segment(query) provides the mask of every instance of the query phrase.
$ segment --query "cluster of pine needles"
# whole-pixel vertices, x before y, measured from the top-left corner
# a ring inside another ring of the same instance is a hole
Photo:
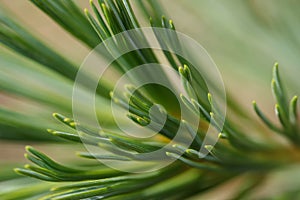
[[[108,153],[76,152],[82,163],[70,165],[59,163],[33,147],[27,145],[25,157],[30,163],[21,168],[15,168],[16,173],[30,177],[30,184],[25,183],[27,179],[14,179],[6,183],[16,185],[13,189],[9,188],[0,193],[1,199],[112,199],[183,199],[206,191],[242,175],[247,175],[247,179],[234,195],[233,199],[242,199],[261,183],[264,176],[273,170],[286,165],[299,162],[300,128],[297,112],[297,95],[289,100],[279,75],[278,63],[274,64],[271,87],[276,102],[275,111],[279,123],[273,123],[253,100],[254,111],[269,130],[288,140],[289,145],[283,145],[272,139],[255,140],[246,129],[242,130],[238,128],[241,124],[236,120],[226,117],[223,125],[220,121],[221,115],[218,111],[218,106],[202,78],[193,65],[180,56],[164,51],[163,56],[181,77],[181,83],[188,92],[192,88],[197,96],[181,96],[181,100],[190,113],[200,118],[200,127],[193,127],[190,122],[178,117],[178,105],[172,96],[156,85],[145,88],[136,88],[132,85],[124,85],[124,95],[110,92],[112,86],[99,83],[96,95],[104,99],[113,101],[122,111],[127,112],[127,117],[140,126],[146,126],[152,122],[163,127],[155,137],[139,139],[123,135],[113,128],[104,128],[100,130],[76,122],[70,116],[54,113],[53,117],[66,126],[57,126],[57,130],[48,129],[50,141],[57,137],[72,143],[84,144],[105,149]],[[71,1],[30,0],[39,8],[66,30],[91,48],[119,33],[141,27],[128,0],[99,0],[97,4],[90,0],[90,9],[83,12]],[[0,13],[0,42],[14,51],[57,73],[67,81],[74,81],[77,71],[76,66],[37,39],[16,22]],[[140,49],[123,56],[114,63],[114,68],[118,73],[122,74],[136,66],[149,63],[160,63],[153,49]],[[155,2],[138,1],[140,8],[148,16],[152,15],[149,24],[154,27],[176,30],[173,22],[160,14],[161,10]],[[129,170],[142,169],[152,162],[156,163],[172,160],[171,164],[163,168],[150,172],[132,173],[111,168],[98,162],[97,159],[118,161],[126,163],[138,162],[138,165],[128,165]],[[175,136],[181,123],[188,135],[194,138],[190,145],[174,141],[171,147],[165,149],[164,155],[148,158],[142,155],[164,148]],[[204,145],[208,155],[202,156],[198,152],[202,145],[206,131],[210,123],[219,134],[219,139],[216,145]],[[162,48],[171,50],[180,46],[180,41],[170,35],[165,35],[165,38],[156,37]],[[166,106],[167,109],[157,109],[167,117],[164,123],[150,116],[150,109],[157,105]],[[108,47],[101,52],[106,56],[110,48],[118,48],[118,45],[133,45],[145,36],[141,33],[135,38],[127,38],[123,44],[116,42],[114,47]],[[61,104],[55,99],[39,97],[41,101],[55,106],[64,113],[70,113],[70,108]],[[29,97],[34,96],[34,92],[18,91],[8,87],[8,91],[23,93]],[[242,126],[252,126],[252,124],[242,124]],[[128,101],[130,106],[124,106]],[[233,110],[238,108],[231,106]]]

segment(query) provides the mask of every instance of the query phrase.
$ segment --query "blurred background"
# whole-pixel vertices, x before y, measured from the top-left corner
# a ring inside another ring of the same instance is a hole
[[[160,0],[166,15],[174,21],[177,30],[197,40],[208,52],[216,63],[223,77],[228,94],[232,95],[241,106],[252,116],[254,121],[259,121],[252,110],[251,101],[255,99],[269,117],[275,119],[273,112],[274,102],[270,88],[272,66],[275,62],[279,63],[281,74],[290,96],[300,94],[300,68],[299,64],[300,58],[300,2],[295,0],[282,1],[278,0],[248,0],[244,1],[236,0],[229,1],[169,0]],[[24,145],[33,145],[42,150],[48,151],[50,156],[55,155],[57,159],[65,159],[64,155],[59,153],[61,149],[53,145],[29,140],[33,134],[41,134],[35,140],[41,140],[45,137],[51,137],[45,132],[45,127],[57,126],[51,115],[57,108],[53,102],[59,101],[56,106],[68,107],[62,112],[67,112],[71,105],[71,92],[72,84],[49,70],[42,70],[38,64],[21,56],[17,55],[1,45],[0,52],[0,69],[2,75],[0,79],[0,108],[8,113],[1,115],[0,146],[0,166],[14,166],[23,162]],[[20,1],[0,0],[0,12],[4,12],[18,22],[41,40],[77,65],[81,63],[89,52],[89,48],[74,38],[28,1]],[[289,185],[294,184],[295,178],[291,179],[279,172],[270,178]],[[142,26],[150,26],[147,20],[138,9],[134,7]],[[31,92],[33,96],[37,94],[44,95],[43,99],[36,99],[21,95],[18,95],[24,91]],[[75,1],[82,9],[89,7],[88,1],[77,0]],[[7,139],[18,139],[20,135],[24,138],[28,137],[28,141],[13,141]],[[13,90],[5,90],[7,85],[14,86],[19,89]],[[64,145],[65,152],[73,155],[68,146]],[[14,176],[11,172],[5,173],[0,176]],[[239,179],[228,185],[238,184]],[[296,176],[300,174],[290,170]],[[24,70],[24,65],[28,66],[28,69]],[[269,181],[276,185],[277,181]],[[44,103],[48,101],[53,104]],[[28,74],[25,78],[24,73]]]

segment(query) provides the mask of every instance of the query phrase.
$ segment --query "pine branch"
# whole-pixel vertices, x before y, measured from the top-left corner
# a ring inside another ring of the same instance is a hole
[[[298,154],[300,142],[299,135],[299,122],[297,112],[297,99],[296,95],[289,102],[281,80],[279,76],[278,63],[274,66],[271,86],[276,101],[275,110],[281,126],[279,127],[269,120],[253,101],[254,110],[268,128],[288,139],[292,145],[287,147],[278,146],[271,146],[269,141],[257,142],[247,136],[251,133],[240,130],[234,126],[234,122],[227,118],[223,127],[222,120],[222,115],[201,74],[197,72],[195,67],[181,56],[171,53],[173,49],[182,49],[179,38],[175,35],[166,33],[162,36],[156,32],[156,38],[161,47],[171,51],[162,51],[165,58],[177,72],[187,96],[182,95],[180,99],[190,113],[199,117],[205,126],[194,127],[193,122],[184,120],[176,115],[176,109],[169,95],[155,87],[151,87],[144,89],[136,88],[132,85],[124,85],[124,94],[110,92],[110,99],[123,110],[128,111],[127,117],[139,126],[146,127],[156,132],[157,127],[162,127],[157,136],[145,139],[138,139],[122,134],[120,130],[105,128],[99,130],[54,112],[53,117],[69,128],[61,130],[48,129],[48,133],[67,141],[104,149],[106,153],[76,152],[82,160],[81,164],[69,166],[59,163],[48,156],[32,147],[27,146],[25,157],[33,164],[27,164],[22,168],[16,168],[15,171],[20,174],[42,180],[33,182],[30,186],[22,186],[22,180],[17,182],[18,188],[0,192],[0,198],[9,199],[27,198],[54,199],[177,199],[189,197],[215,187],[240,175],[251,174],[250,181],[235,195],[235,199],[240,199],[262,182],[262,177],[274,170],[291,163],[299,163],[299,158],[293,154]],[[31,1],[68,31],[91,47],[119,33],[140,27],[139,23],[128,0],[119,1],[99,0],[97,5],[91,0],[90,4],[93,14],[84,9],[85,17],[71,1]],[[76,71],[75,67],[52,50],[45,46],[13,21],[1,15],[1,23],[5,25],[0,31],[2,38],[1,42],[18,52],[63,75],[70,79],[74,78]],[[123,74],[138,65],[160,61],[152,49],[139,49],[119,58],[114,68]],[[105,56],[112,55],[119,47],[126,46],[134,47],[146,39],[142,32],[138,32],[134,35],[127,34],[123,39],[100,51]],[[204,145],[208,155],[203,155],[199,150],[204,144],[205,132],[209,123],[218,134],[220,139],[216,145]],[[176,30],[173,21],[157,15],[162,11],[157,10],[155,18],[150,19],[150,24],[154,27],[160,27],[172,31]],[[89,164],[88,160],[96,161],[97,159],[129,163],[128,172],[116,170],[96,162]],[[138,174],[129,173],[134,170],[144,170],[149,164],[158,165],[165,161],[176,161],[171,164],[157,171]],[[185,137],[195,137],[190,145],[180,140],[174,140],[171,146],[165,147],[169,142],[174,139],[181,124],[184,128]],[[162,148],[164,147],[163,155],[155,157],[148,157],[144,155]],[[151,116],[151,110],[155,107],[160,114],[166,117],[165,123],[157,116]],[[12,115],[10,122],[17,121],[18,116]],[[170,109],[163,109],[161,105],[169,104]],[[97,96],[108,96],[99,91]],[[103,90],[108,91],[111,87],[105,86]],[[30,123],[25,120],[18,120],[24,123]],[[191,92],[196,90],[196,96]],[[145,5],[140,3],[146,11]],[[137,80],[141,77],[133,77]],[[84,31],[79,31],[82,27]],[[192,53],[187,50],[187,54]]]

